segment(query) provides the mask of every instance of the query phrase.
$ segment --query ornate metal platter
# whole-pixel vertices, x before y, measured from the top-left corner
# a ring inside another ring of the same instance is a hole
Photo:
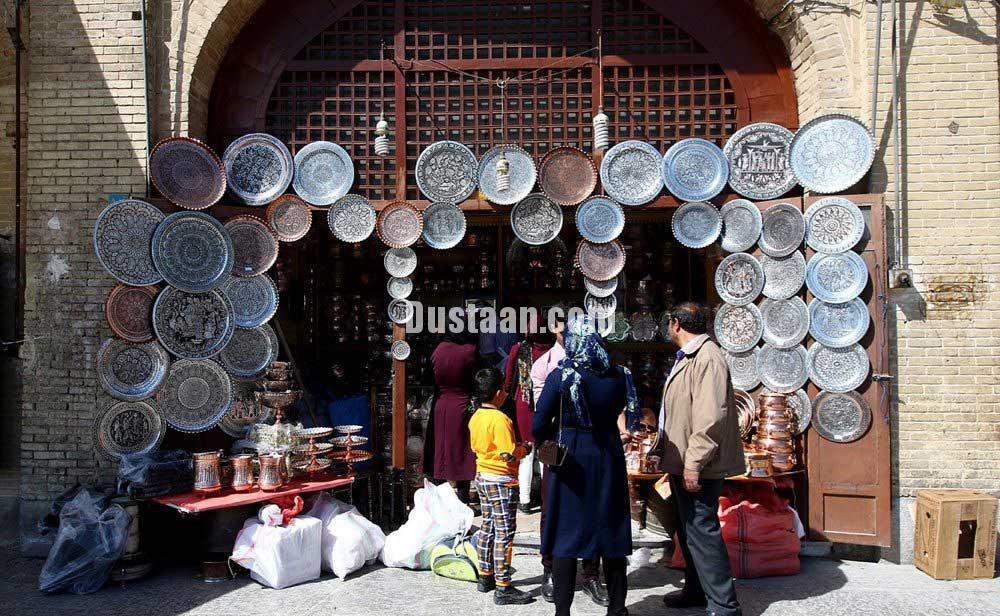
[[[757,356],[759,352],[759,348],[754,348],[747,351],[738,353],[724,352],[729,369],[731,382],[734,388],[749,391],[755,389],[760,383],[757,366]]]
[[[660,169],[662,161],[662,157],[659,151],[649,143],[635,140],[629,140],[615,145],[607,151],[601,163],[600,174],[602,186],[609,196],[619,203],[628,206],[638,206],[646,204],[656,198],[662,189],[663,183]]]
[[[196,210],[204,209],[214,204],[224,195],[227,185],[225,168],[215,153],[204,143],[188,137],[172,137],[161,140],[152,150],[149,157],[149,167],[150,179],[159,192],[171,202],[185,209]]]
[[[250,329],[261,326],[272,318],[277,310],[279,298],[276,286],[267,275],[262,274],[248,278],[239,278],[233,277],[228,280],[220,287],[220,291],[225,294],[233,306],[235,323],[237,328]]]
[[[338,199],[329,209],[327,215],[328,226],[333,234],[338,240],[350,243],[357,243],[366,240],[375,229],[377,214],[375,209],[365,197],[353,194],[348,194]]]
[[[671,316],[670,310],[665,310],[659,315],[658,322],[660,335],[664,342],[670,343],[671,341],[669,334],[669,323]]]
[[[857,205],[842,197],[827,197],[812,204],[805,212],[805,239],[807,244],[817,252],[828,253],[837,253],[851,250],[863,237],[865,230],[865,222],[863,214]]]
[[[293,242],[299,240],[307,234],[312,224],[312,214],[307,204],[297,196],[291,195],[281,195],[267,207],[266,214],[267,222],[280,241],[287,242]]]
[[[764,325],[763,332],[763,339],[768,343],[780,348],[790,348],[800,344],[805,338],[809,331],[809,312],[803,300],[797,296],[784,300],[765,299],[760,305]]]
[[[569,206],[579,204],[593,192],[597,179],[597,171],[590,156],[577,148],[569,147],[558,147],[548,152],[542,159],[539,167],[539,185],[546,196],[558,205]]]
[[[460,203],[469,197],[476,189],[478,170],[478,165],[475,155],[466,145],[453,141],[438,141],[430,145],[422,151],[416,163],[415,174],[418,188],[430,201]]]
[[[844,393],[822,392],[814,399],[812,409],[812,426],[820,436],[833,442],[846,443],[858,440],[870,429],[872,418],[871,408],[865,399],[855,391]]]
[[[868,282],[868,273],[866,264],[860,256],[853,252],[847,252],[832,255],[819,253],[811,257],[806,267],[806,284],[812,294],[818,299],[831,303],[844,303],[857,298],[865,288]]]
[[[164,214],[151,204],[135,199],[127,199],[108,205],[101,213],[95,222],[93,238],[95,252],[104,269],[119,281],[135,286],[151,285],[161,281],[163,277],[155,265],[152,253],[152,241],[159,224],[164,220]]]
[[[347,194],[353,184],[355,176],[354,164],[348,153],[339,145],[325,141],[316,141],[308,144],[297,151],[294,157],[294,166],[293,187],[296,193],[308,203],[318,206],[328,206]]]
[[[735,133],[729,138],[723,149],[729,164],[729,184],[738,193],[750,199],[761,200],[776,199],[795,187],[796,179],[788,160],[788,154],[794,134],[784,127],[771,123],[755,123],[746,126]]]
[[[230,341],[219,355],[219,361],[233,377],[242,380],[252,380],[261,376],[273,361],[277,360],[278,352],[278,340],[273,329],[267,324],[253,329],[240,329],[235,331]]]
[[[559,235],[563,222],[562,208],[540,193],[534,193],[529,195],[515,205],[510,214],[511,227],[517,238],[528,245],[544,245]]]
[[[684,204],[674,212],[671,222],[672,229],[674,236],[683,246],[694,249],[704,248],[715,242],[722,230],[722,220],[719,211],[712,204],[703,202],[690,202]]]
[[[138,344],[132,344],[112,337],[104,342],[97,353],[96,368],[101,386],[111,396],[121,400],[136,401],[151,397],[161,385],[166,374],[170,357],[160,344],[153,342]]]
[[[797,250],[786,257],[772,257],[761,254],[760,259],[765,275],[764,296],[772,299],[787,299],[797,294],[805,282],[806,263],[803,254]]]
[[[818,299],[814,299],[809,303],[810,327],[810,334],[816,342],[828,347],[841,348],[850,346],[860,341],[867,332],[870,324],[870,314],[864,301],[859,298],[855,298],[849,302],[841,303],[828,303]]]
[[[757,299],[763,289],[765,282],[765,276],[763,268],[759,261],[752,255],[745,253],[736,253],[728,256],[719,264],[715,276],[715,285],[720,298],[727,303],[735,305],[744,305],[752,302]]]
[[[397,340],[392,343],[390,350],[390,354],[394,360],[405,361],[409,356],[411,352],[410,344],[403,340]]]
[[[406,299],[394,299],[389,303],[388,312],[390,319],[394,323],[402,325],[407,323],[414,317],[415,309],[413,303]]]
[[[404,201],[395,201],[390,203],[378,214],[376,222],[376,231],[380,239],[391,248],[402,248],[410,246],[420,238],[423,227],[423,218],[421,212],[411,203]]]
[[[166,433],[166,424],[157,409],[147,402],[132,401],[115,403],[101,411],[95,420],[94,433],[94,445],[96,450],[106,457],[116,460],[127,454],[154,452],[160,445]]]
[[[595,281],[585,277],[584,280],[584,286],[587,292],[596,297],[606,297],[615,293],[618,286],[618,279],[615,277],[605,281]]]
[[[134,287],[119,283],[111,290],[106,299],[104,307],[106,319],[113,333],[117,336],[129,342],[136,343],[141,343],[153,340],[155,335],[152,329],[152,305],[159,290],[157,286]]]
[[[830,114],[815,118],[800,128],[793,138],[789,151],[790,166],[801,185],[808,190],[819,193],[836,193],[847,189],[859,182],[871,167],[875,153],[874,137],[862,123],[854,118],[843,114]]]
[[[799,389],[794,392],[787,395],[787,402],[795,417],[797,424],[796,434],[802,434],[807,430],[810,423],[812,411],[812,405],[808,396],[804,389]]]
[[[602,333],[610,342],[625,342],[631,331],[631,324],[623,312],[616,312],[613,325],[610,332]]]
[[[631,333],[633,339],[638,342],[649,342],[654,340],[658,331],[657,320],[650,312],[637,312],[632,314],[630,321],[632,326]]]
[[[454,203],[446,202],[436,202],[429,205],[423,212],[424,227],[422,235],[425,242],[428,246],[438,249],[446,249],[454,247],[465,237],[467,226],[466,218],[459,206]]]
[[[765,210],[762,215],[762,230],[759,245],[762,252],[770,257],[784,257],[796,251],[801,245],[804,238],[805,226],[802,214],[794,205],[786,203],[778,203]]]
[[[238,138],[231,143],[224,152],[223,161],[228,179],[228,187],[233,194],[249,205],[257,206],[269,203],[284,193],[292,180],[294,169],[293,158],[284,143],[272,136],[264,133],[253,133]]]
[[[763,324],[762,316],[758,308],[753,304],[738,306],[724,304],[719,309],[716,315],[714,326],[715,337],[720,346],[733,353],[741,353],[754,348],[762,336]]]
[[[617,238],[624,229],[625,221],[625,216],[621,207],[611,199],[601,196],[596,196],[587,199],[577,207],[575,222],[581,236],[589,241],[597,243],[607,243]]]
[[[163,346],[175,356],[191,359],[204,359],[218,354],[228,343],[235,329],[235,315],[233,305],[225,294],[216,289],[205,293],[190,293],[168,286],[158,296],[153,309],[153,327],[157,337]]]
[[[818,388],[835,393],[842,393],[855,390],[861,386],[868,377],[870,370],[870,361],[866,352],[860,344],[855,344],[847,347],[837,348],[827,347],[819,343],[815,343],[810,347],[808,357],[809,377]]]
[[[218,424],[219,428],[228,435],[234,438],[245,438],[249,430],[254,424],[270,422],[272,410],[258,402],[255,395],[256,391],[255,384],[250,382],[233,383],[234,394],[232,405]]]
[[[413,283],[411,279],[406,277],[391,277],[387,284],[387,294],[393,299],[405,299],[409,297],[413,289]]]
[[[214,361],[182,359],[173,363],[169,371],[164,386],[157,395],[157,404],[166,422],[175,430],[192,433],[205,431],[215,426],[226,415],[233,403],[233,388],[231,380],[224,369]]]
[[[410,247],[394,248],[387,251],[384,257],[384,269],[392,276],[401,278],[410,276],[415,270],[417,266],[417,258],[415,252]]]
[[[520,201],[531,193],[536,183],[537,173],[534,162],[530,154],[519,146],[508,144],[495,146],[485,153],[479,163],[478,174],[479,188],[488,201],[498,205],[512,205]],[[497,186],[497,162],[502,152],[508,161],[510,186],[507,190],[500,191]]]
[[[728,202],[721,208],[722,228],[720,239],[721,247],[728,252],[734,253],[748,251],[755,245],[760,237],[762,228],[762,216],[758,207],[753,203],[745,199],[737,199]]]
[[[598,244],[583,240],[577,246],[576,265],[585,277],[600,282],[607,281],[617,277],[624,267],[625,261],[625,249],[618,239],[608,243]]]
[[[662,160],[661,174],[663,183],[669,192],[681,200],[693,202],[710,200],[721,192],[725,186],[729,177],[729,165],[726,157],[722,150],[712,142],[701,138],[686,138],[675,143],[667,151]]]
[[[199,212],[177,212],[165,218],[158,226],[153,237],[152,248],[153,261],[168,284],[182,290],[195,293],[215,289],[230,276],[234,259],[234,247],[228,231],[212,216]]]
[[[617,308],[617,300],[613,294],[605,297],[596,297],[586,293],[584,299],[584,307],[587,312],[594,317],[600,319],[607,319],[613,316]]]
[[[800,345],[785,349],[782,349],[770,344],[766,344],[761,348],[758,358],[758,369],[761,380],[765,387],[775,392],[784,393],[790,393],[802,388],[808,379],[808,366],[807,351]]]
[[[268,226],[258,218],[248,215],[239,215],[229,219],[224,226],[228,232],[233,244],[234,259],[232,271],[233,276],[251,277],[262,274],[272,266],[278,257],[278,240]]]

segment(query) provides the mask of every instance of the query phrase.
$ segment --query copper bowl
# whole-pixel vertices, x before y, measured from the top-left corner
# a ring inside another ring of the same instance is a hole
[[[791,453],[772,453],[770,456],[771,460],[771,464],[775,471],[782,472],[788,472],[796,469],[797,463],[795,455]]]
[[[775,393],[764,393],[759,395],[758,399],[762,409],[767,409],[782,410],[788,408],[787,397],[785,394]]]
[[[262,380],[262,385],[266,391],[275,392],[283,392],[291,389],[291,380]]]
[[[780,423],[770,424],[763,423],[758,426],[757,433],[761,438],[777,439],[790,441],[795,436],[787,423],[781,424]]]
[[[301,395],[301,391],[296,391],[274,392],[267,391],[263,392],[256,392],[257,399],[260,403],[269,408],[282,408],[290,406],[296,403]]]
[[[794,452],[794,445],[788,440],[773,438],[759,437],[755,439],[755,444],[758,450],[762,450],[772,454],[779,453],[785,453],[790,454]]]
[[[793,422],[793,415],[789,410],[785,409],[786,410],[762,410],[759,414],[759,419],[761,423],[778,422]]]
[[[291,362],[285,361],[275,361],[270,364],[270,369],[289,370],[291,369]]]

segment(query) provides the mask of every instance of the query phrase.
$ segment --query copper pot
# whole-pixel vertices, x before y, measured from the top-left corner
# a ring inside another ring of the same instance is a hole
[[[220,463],[222,452],[218,451],[194,453],[192,456],[194,468],[195,481],[193,491],[203,493],[209,493],[217,491],[221,489],[221,468]]]
[[[772,458],[770,454],[758,452],[751,452],[745,454],[747,469],[747,476],[752,477],[769,477],[773,476]]]
[[[787,410],[762,410],[759,414],[759,420],[763,423],[784,422],[789,423],[793,422],[793,417],[791,412]]]
[[[266,491],[272,491],[280,489],[283,484],[281,470],[284,456],[275,452],[270,454],[264,454],[259,456],[260,465],[259,484],[261,490]]]
[[[229,457],[233,470],[232,480],[232,488],[237,491],[247,491],[252,487],[254,479],[253,472],[253,456],[249,454],[240,454]]]
[[[785,410],[788,406],[786,394],[774,393],[764,393],[759,395],[758,399],[762,409]]]
[[[776,423],[763,423],[759,424],[757,433],[761,437],[791,441],[794,435],[791,430],[789,424],[785,422],[780,422]]]
[[[788,472],[794,470],[798,464],[795,456],[793,453],[772,453],[770,456],[773,469],[779,472]]]
[[[790,454],[794,452],[794,447],[790,440],[762,437],[758,437],[755,441],[757,448],[772,454],[777,453],[786,453]]]

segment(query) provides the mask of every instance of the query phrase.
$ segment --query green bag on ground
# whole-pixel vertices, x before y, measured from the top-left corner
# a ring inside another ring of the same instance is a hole
[[[431,549],[430,556],[431,568],[434,573],[446,578],[471,582],[477,582],[479,577],[478,556],[476,548],[472,541],[460,536],[443,540]]]

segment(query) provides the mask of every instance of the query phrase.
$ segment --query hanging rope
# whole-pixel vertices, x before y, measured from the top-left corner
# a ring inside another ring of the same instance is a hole
[[[385,53],[386,47],[384,39],[380,48],[380,113],[375,132],[376,136],[374,146],[375,153],[379,156],[388,156],[390,148],[388,134],[388,124],[385,118],[385,97],[384,93],[385,77]]]

